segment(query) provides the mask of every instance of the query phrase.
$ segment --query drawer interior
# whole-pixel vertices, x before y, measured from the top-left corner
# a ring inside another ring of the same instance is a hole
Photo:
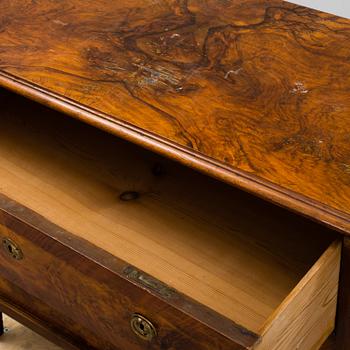
[[[215,311],[254,332],[261,333],[267,322],[337,237],[329,230],[291,213],[136,146],[6,91],[0,89],[0,192],[40,214],[55,224],[124,260]]]

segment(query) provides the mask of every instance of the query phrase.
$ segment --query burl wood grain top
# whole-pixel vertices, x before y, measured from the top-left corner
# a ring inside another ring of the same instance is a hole
[[[0,84],[146,147],[171,157],[218,178],[349,233],[350,225],[350,21],[278,0],[59,0],[1,0],[0,5]]]

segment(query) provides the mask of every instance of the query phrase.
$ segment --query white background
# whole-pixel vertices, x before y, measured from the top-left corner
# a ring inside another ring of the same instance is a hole
[[[350,18],[350,0],[289,0],[289,2],[302,5],[313,8],[317,9],[344,17]]]

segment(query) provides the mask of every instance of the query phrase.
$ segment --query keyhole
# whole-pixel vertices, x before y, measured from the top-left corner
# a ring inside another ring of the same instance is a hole
[[[23,254],[21,250],[13,241],[8,238],[4,238],[2,242],[4,248],[8,255],[17,260],[19,260],[23,259]]]
[[[149,341],[151,341],[157,334],[156,330],[152,323],[143,316],[138,314],[134,314],[132,317],[131,322],[131,327],[133,331],[136,335],[144,340]]]

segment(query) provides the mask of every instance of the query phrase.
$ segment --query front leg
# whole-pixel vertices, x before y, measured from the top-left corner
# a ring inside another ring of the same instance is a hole
[[[336,331],[337,344],[336,349],[339,350],[350,350],[350,238],[346,237],[344,239],[342,258],[342,264],[340,276],[340,289],[339,293],[338,306],[338,315]]]
[[[4,327],[3,314],[4,313],[0,312],[0,336],[4,334]]]

